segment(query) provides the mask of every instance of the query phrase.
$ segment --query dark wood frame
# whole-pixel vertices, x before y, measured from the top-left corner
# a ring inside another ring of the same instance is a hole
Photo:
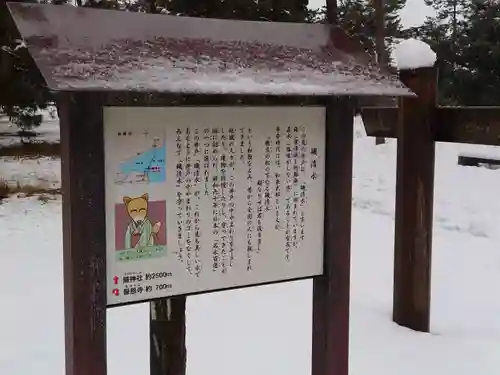
[[[60,121],[62,150],[61,154],[63,203],[63,235],[64,291],[66,344],[66,375],[83,375],[87,374],[104,375],[107,370],[106,345],[106,243],[105,226],[104,143],[102,109],[99,102],[95,101],[91,93],[77,93],[73,94],[61,94],[58,101]]]
[[[235,97],[215,96],[183,97],[176,95],[156,95],[147,93],[63,92],[58,97],[61,127],[62,161],[65,311],[66,333],[66,375],[107,375],[106,344],[106,264],[104,134],[103,111],[104,106],[163,106],[240,105],[299,106],[303,103],[326,106],[325,228],[324,237],[324,274],[314,277],[313,300],[313,344],[312,375],[348,375],[350,267],[350,239],[352,184],[353,120],[353,103],[349,97],[338,98],[274,97],[248,96]],[[150,320],[151,340],[156,340],[158,351],[151,349],[151,375],[184,375],[186,359],[185,336],[185,295],[150,302],[156,318]]]
[[[438,74],[439,62],[433,67],[400,72],[400,80],[419,96],[416,98],[400,98],[399,107],[373,107],[360,109],[368,135],[398,139],[398,155],[396,196],[393,319],[396,323],[411,329],[424,332],[430,332],[432,246],[435,142],[465,143],[489,145],[500,145],[500,107],[440,107],[437,102]]]

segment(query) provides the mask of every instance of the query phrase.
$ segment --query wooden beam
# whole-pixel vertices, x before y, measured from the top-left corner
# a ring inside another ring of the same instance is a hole
[[[106,345],[106,277],[105,190],[104,149],[102,108],[97,100],[89,93],[63,94],[57,99],[60,110],[63,210],[63,253],[66,365],[66,375],[107,375]]]
[[[488,145],[500,145],[500,107],[441,107],[437,109],[436,122],[436,141],[445,142],[464,143]]]
[[[500,145],[500,107],[438,107],[436,110],[434,129],[435,127],[435,141],[439,142],[462,143],[489,145]],[[397,126],[398,108],[392,107],[381,108],[377,107],[367,107],[361,109],[361,113],[368,136],[379,136],[389,138],[397,138],[396,130]]]
[[[325,217],[324,234],[324,268],[323,275],[315,278],[313,284],[313,304],[312,375],[347,375],[349,371],[349,323],[350,301],[350,251],[351,229],[352,176],[353,150],[353,106],[348,98],[332,98],[327,106],[326,119]]]
[[[436,108],[437,68],[419,68],[421,69],[400,72],[400,80],[419,96],[400,99],[400,114],[397,131],[398,138],[397,161],[395,234],[394,277],[393,320],[400,325],[417,331],[428,332],[430,327],[431,274],[433,206],[435,149],[434,120]]]
[[[396,138],[396,132],[398,117],[398,113],[399,109],[396,107],[366,107],[361,109],[361,114],[367,135],[373,137]]]
[[[486,156],[476,155],[463,154],[459,154],[457,164],[462,166],[485,167],[491,169],[499,169],[496,167],[500,166],[500,158],[494,158]]]

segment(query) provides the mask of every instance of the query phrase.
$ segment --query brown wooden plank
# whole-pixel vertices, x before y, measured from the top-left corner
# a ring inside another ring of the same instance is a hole
[[[106,375],[106,259],[104,163],[104,152],[102,108],[91,94],[61,94],[58,101],[61,128],[63,213],[64,300],[65,312],[66,356],[66,375]]]
[[[178,106],[208,106],[212,105],[217,106],[286,106],[309,105],[324,105],[326,97],[322,96],[292,96],[248,95],[192,95],[172,94],[152,93],[117,91],[95,91],[94,94],[102,99],[103,105],[110,106],[142,106],[155,107]]]
[[[437,110],[436,123],[436,141],[445,142],[464,143],[490,145],[500,145],[500,107],[441,107]]]
[[[500,145],[500,107],[438,107],[436,111],[435,122],[435,141],[440,142],[463,143],[489,145]],[[388,108],[369,107],[361,109],[361,113],[368,136],[377,136],[389,138],[396,138],[398,108]]]
[[[470,155],[464,154],[466,155],[459,155],[457,160],[457,164],[463,166],[485,167],[490,168],[496,168],[496,166],[500,166],[500,159],[496,158],[490,158],[492,157]]]
[[[435,143],[434,138],[434,121],[436,101],[437,70],[433,68],[422,68],[414,71],[404,71],[400,73],[401,80],[417,94],[418,98],[401,98],[398,131],[396,198],[394,278],[393,320],[398,324],[417,331],[428,332],[430,323],[431,269],[434,178]]]
[[[186,370],[187,354],[185,341],[186,329],[186,317],[185,313],[186,303],[186,297],[182,296],[154,301],[150,302],[150,375],[186,375]]]
[[[390,138],[396,138],[396,132],[398,117],[398,107],[366,107],[361,109],[361,114],[366,131],[368,136]]]
[[[332,98],[327,106],[326,121],[325,212],[324,239],[324,275],[315,278],[313,284],[313,322],[312,375],[347,375],[349,367],[349,314],[350,292],[350,254],[353,145],[353,107],[348,99]]]

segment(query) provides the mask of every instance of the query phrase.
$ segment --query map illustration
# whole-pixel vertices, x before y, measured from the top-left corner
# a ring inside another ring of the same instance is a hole
[[[130,138],[136,142],[127,142],[129,146],[139,147],[137,145],[143,144],[143,150],[136,152],[134,156],[127,157],[119,163],[115,178],[115,184],[138,183],[148,184],[151,183],[161,183],[166,181],[166,146],[164,141],[157,137],[146,139],[142,137],[137,137],[140,139],[134,138]],[[149,146],[145,141],[149,141]],[[126,148],[128,151],[130,148]]]

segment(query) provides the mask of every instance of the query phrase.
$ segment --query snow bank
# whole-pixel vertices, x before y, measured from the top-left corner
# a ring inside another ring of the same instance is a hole
[[[36,142],[59,143],[60,139],[59,120],[57,116],[57,112],[52,112],[49,110],[43,110],[38,112],[43,115],[43,123],[38,127],[33,128],[33,131],[37,133]],[[22,139],[18,134],[19,129],[15,124],[11,123],[7,117],[0,116],[0,147],[12,147],[20,144]]]
[[[24,158],[14,157],[0,157],[0,180],[11,188],[30,186],[48,190],[61,188],[61,172],[60,159],[55,157]]]
[[[391,322],[392,303],[394,227],[394,201],[396,174],[397,141],[389,138],[384,145],[376,146],[373,138],[363,136],[361,119],[357,117],[354,150],[354,188],[352,242],[350,375],[471,375],[498,375],[500,367],[500,300],[497,296],[500,278],[500,201],[497,196],[500,183],[500,171],[457,166],[456,160],[459,153],[474,152],[486,155],[499,155],[499,147],[438,143],[436,151],[436,176],[433,244],[431,334],[412,332]],[[10,198],[0,205],[0,230],[1,246],[0,279],[6,287],[2,291],[2,308],[0,312],[0,374],[32,374],[35,366],[39,375],[64,374],[64,326],[63,305],[61,199],[44,203],[36,199]],[[248,375],[269,374],[310,375],[312,286],[310,280],[189,297],[187,303],[188,374]],[[149,370],[149,304],[108,309],[108,373],[124,375],[146,374]]]
[[[401,70],[414,69],[426,67],[432,67],[436,61],[436,54],[427,43],[415,39],[402,40],[395,48],[394,53],[397,67]]]

